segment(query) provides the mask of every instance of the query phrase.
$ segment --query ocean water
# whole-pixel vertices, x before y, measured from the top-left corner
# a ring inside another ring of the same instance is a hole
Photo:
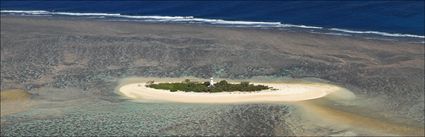
[[[424,38],[424,19],[425,14],[424,1],[311,1],[268,1],[264,2],[256,1],[247,1],[243,2],[239,1],[232,2],[228,1],[206,1],[202,2],[184,1],[161,1],[159,2],[149,1],[46,1],[1,1],[1,14],[40,16],[74,16],[94,18],[104,18],[109,20],[130,21],[165,22],[185,23],[204,24],[235,27],[250,27],[293,28],[309,29],[313,32],[319,32],[326,31],[324,34],[347,36],[354,35],[377,35],[385,37]]]

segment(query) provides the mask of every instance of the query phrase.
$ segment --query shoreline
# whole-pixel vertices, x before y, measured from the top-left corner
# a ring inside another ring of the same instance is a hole
[[[324,97],[332,93],[345,90],[344,88],[337,86],[329,84],[321,83],[280,83],[252,83],[255,84],[259,84],[269,86],[279,90],[272,90],[270,89],[261,91],[251,92],[241,92],[237,91],[233,92],[206,93],[186,92],[183,91],[171,92],[168,90],[155,89],[151,88],[145,86],[145,83],[135,83],[127,84],[123,85],[118,88],[118,92],[125,97],[139,101],[158,101],[184,103],[219,103],[217,104],[226,103],[263,103],[286,102],[294,102],[315,99],[319,98]]]

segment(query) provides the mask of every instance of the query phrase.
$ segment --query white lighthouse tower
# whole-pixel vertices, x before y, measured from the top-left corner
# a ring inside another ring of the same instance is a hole
[[[210,78],[209,86],[207,87],[213,87],[214,85],[213,77]]]

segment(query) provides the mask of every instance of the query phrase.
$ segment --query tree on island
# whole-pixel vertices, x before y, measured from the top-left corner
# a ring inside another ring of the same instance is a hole
[[[186,83],[190,83],[190,80],[188,79],[186,79],[182,82]]]
[[[169,90],[172,92],[178,91],[193,92],[230,92],[235,91],[248,92],[272,89],[272,88],[267,86],[261,85],[255,85],[251,84],[247,81],[241,82],[238,84],[233,84],[229,83],[225,80],[219,81],[220,82],[214,84],[214,86],[209,86],[211,82],[193,82],[188,79],[186,79],[182,82],[178,83],[159,83],[155,84],[155,83],[146,84],[147,87],[158,89],[162,89]]]

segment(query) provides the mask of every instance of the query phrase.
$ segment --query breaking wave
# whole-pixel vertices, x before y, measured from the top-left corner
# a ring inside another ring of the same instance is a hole
[[[326,28],[314,26],[288,24],[286,24],[279,22],[270,22],[248,21],[234,21],[219,19],[214,19],[198,18],[191,16],[151,16],[129,15],[125,15],[117,13],[89,13],[67,12],[60,12],[40,10],[2,10],[0,11],[2,14],[23,15],[46,16],[50,15],[69,16],[82,16],[100,18],[110,17],[111,18],[118,18],[131,19],[143,21],[156,22],[167,22],[190,23],[199,23],[217,25],[221,25],[241,27],[280,27],[282,28],[287,27],[292,28],[315,29],[325,30],[332,31],[340,33],[329,33],[332,34],[336,34],[346,36],[350,34],[371,34],[389,37],[396,37],[419,38],[425,38],[424,36],[409,34],[391,33],[375,31],[360,31],[344,29],[336,28]],[[341,34],[343,33],[349,33],[347,34]]]
[[[330,28],[329,30],[344,32],[348,33],[363,34],[375,34],[384,36],[397,37],[406,37],[421,38],[425,38],[425,36],[416,35],[408,34],[392,33],[383,32],[373,31],[357,31],[344,29],[334,28]]]

